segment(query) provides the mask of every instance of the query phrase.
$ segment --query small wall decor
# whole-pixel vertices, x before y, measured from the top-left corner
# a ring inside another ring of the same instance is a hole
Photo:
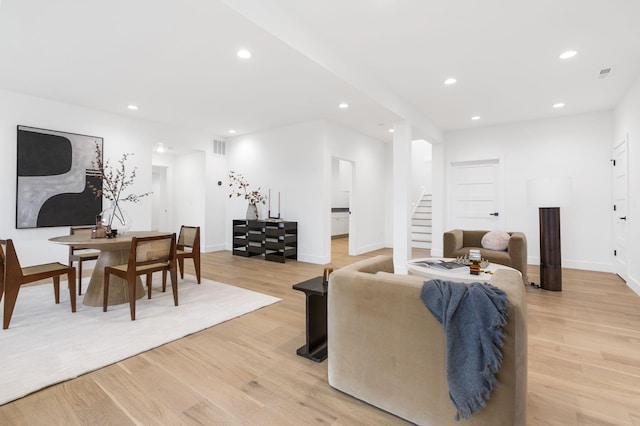
[[[83,225],[95,225],[96,213],[102,211],[102,197],[96,199],[92,187],[102,187],[102,183],[92,166],[96,151],[96,143],[102,148],[104,138],[23,126],[17,126],[17,182],[16,205],[16,229],[26,228]]]

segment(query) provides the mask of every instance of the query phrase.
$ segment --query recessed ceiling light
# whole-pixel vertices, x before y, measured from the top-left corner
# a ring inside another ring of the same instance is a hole
[[[230,134],[235,134],[236,132],[236,130],[232,129],[231,129],[227,132]]]
[[[390,133],[394,133],[394,129],[392,128],[390,129],[389,130]]]
[[[562,108],[566,105],[563,103],[557,103],[553,105],[553,108]]]
[[[480,118],[480,116],[475,116],[471,117],[471,120],[479,120]]]
[[[344,103],[340,103],[339,106],[339,108],[343,109],[347,109],[349,106],[348,104],[343,102]]]
[[[243,59],[247,59],[251,58],[252,55],[251,52],[245,49],[242,49],[237,51],[237,56]]]
[[[138,106],[134,105],[128,105],[128,109],[133,110],[138,110]]]
[[[161,153],[165,152],[165,148],[163,146],[159,146],[156,151],[159,153]]]
[[[568,50],[559,55],[559,58],[562,59],[568,59],[573,57],[576,56],[577,52],[578,51],[572,50]]]
[[[445,86],[446,85],[451,85],[456,83],[458,81],[454,78],[449,78],[444,81]]]

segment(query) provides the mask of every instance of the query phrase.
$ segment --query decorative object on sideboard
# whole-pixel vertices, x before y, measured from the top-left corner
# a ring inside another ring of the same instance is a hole
[[[562,291],[561,247],[560,226],[560,208],[569,205],[571,194],[571,179],[567,177],[548,177],[535,179],[528,181],[528,191],[529,205],[539,208],[540,246],[540,287],[545,290]]]
[[[259,187],[255,190],[249,190],[249,184],[242,174],[230,171],[229,176],[230,181],[229,186],[231,190],[229,197],[230,198],[234,196],[238,197],[242,197],[248,201],[248,205],[246,215],[246,220],[255,220],[259,219],[259,210],[256,205],[259,203],[266,204],[266,196],[260,192],[261,188]]]
[[[128,174],[126,163],[127,159],[134,154],[130,153],[124,153],[115,168],[109,164],[109,160],[103,161],[101,148],[96,142],[95,149],[96,158],[92,164],[98,177],[102,183],[101,189],[90,184],[95,197],[103,197],[110,201],[110,207],[104,210],[100,213],[102,225],[106,227],[106,235],[112,235],[112,229],[116,229],[122,234],[126,233],[131,227],[131,220],[129,215],[122,207],[122,202],[138,203],[143,198],[152,194],[152,192],[148,192],[136,195],[131,193],[125,195],[124,193],[129,187],[133,185],[135,180],[137,167],[133,167],[132,171]]]
[[[268,198],[268,219],[271,219],[280,220],[280,192],[278,192],[278,212],[277,216],[272,216],[271,213],[271,189],[269,189]]]

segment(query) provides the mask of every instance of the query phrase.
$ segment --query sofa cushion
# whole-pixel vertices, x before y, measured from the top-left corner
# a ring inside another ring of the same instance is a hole
[[[490,231],[485,234],[482,238],[481,243],[482,247],[489,250],[506,251],[509,244],[510,235],[504,231]]]

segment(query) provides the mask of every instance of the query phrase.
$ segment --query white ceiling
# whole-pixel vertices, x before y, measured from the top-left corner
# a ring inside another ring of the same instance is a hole
[[[0,88],[106,111],[194,129],[215,137],[226,137],[230,128],[241,134],[313,119],[330,119],[384,141],[392,140],[388,128],[404,116],[413,123],[416,137],[439,138],[438,128],[445,131],[613,108],[640,73],[640,0],[447,0],[324,0],[317,2],[294,0],[3,0],[0,6]],[[254,52],[251,60],[240,60],[234,53],[243,46]],[[561,62],[557,56],[569,48],[579,52],[575,58]],[[613,69],[607,79],[598,79],[601,68]],[[446,87],[442,82],[453,75],[459,83]],[[347,101],[351,108],[341,111],[336,105]],[[551,108],[555,102],[565,102],[565,109]],[[139,105],[139,111],[127,110],[129,104]],[[474,114],[482,117],[477,122],[469,120]]]

